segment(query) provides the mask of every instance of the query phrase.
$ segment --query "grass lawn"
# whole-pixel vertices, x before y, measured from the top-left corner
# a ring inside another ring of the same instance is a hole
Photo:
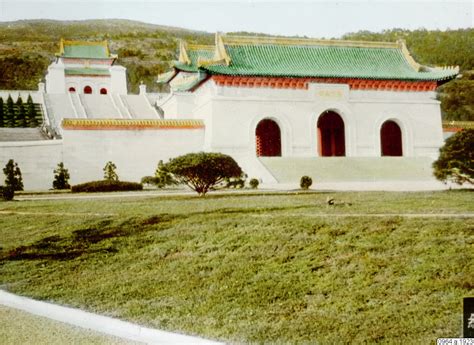
[[[433,343],[437,337],[460,337],[462,323],[462,297],[474,295],[474,218],[448,215],[474,213],[474,193],[468,190],[425,193],[284,193],[249,195],[242,193],[205,196],[167,196],[143,199],[130,197],[121,199],[28,201],[0,203],[0,283],[3,289],[42,300],[47,300],[163,329],[237,343],[405,343]],[[353,206],[326,206],[328,195]],[[446,214],[446,217],[405,217],[405,213],[418,214]]]

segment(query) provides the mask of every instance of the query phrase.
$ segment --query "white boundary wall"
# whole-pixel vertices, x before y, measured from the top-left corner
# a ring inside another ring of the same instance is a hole
[[[13,159],[18,165],[22,173],[23,182],[25,190],[35,190],[40,189],[44,190],[51,189],[54,178],[54,171],[59,163],[63,161],[63,144],[62,140],[45,140],[43,141],[0,142],[0,168],[3,169],[7,163],[9,159]],[[0,185],[4,185],[4,178],[3,171],[0,171]]]
[[[119,179],[125,181],[139,182],[143,176],[153,176],[159,160],[167,161],[171,158],[191,152],[197,152],[203,149],[204,129],[143,129],[141,130],[63,130],[64,163],[71,176],[70,184],[74,184],[103,179],[103,169],[108,161],[112,161],[117,167],[117,172]]]
[[[57,305],[39,301],[16,295],[0,290],[0,304],[13,308],[22,310],[37,315],[65,323],[135,341],[143,342],[148,344],[173,345],[186,345],[190,344],[203,345],[213,345],[224,344],[218,342],[195,337],[168,332],[145,327],[135,324],[87,312],[81,310]]]

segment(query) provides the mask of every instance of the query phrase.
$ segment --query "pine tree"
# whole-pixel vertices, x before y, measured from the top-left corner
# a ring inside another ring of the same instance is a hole
[[[53,188],[56,189],[69,189],[70,187],[69,183],[68,182],[70,177],[69,173],[67,169],[65,169],[64,164],[62,161],[60,164],[59,162],[57,169],[54,170],[54,174]]]
[[[109,161],[110,162],[107,162],[103,170],[104,172],[104,179],[108,181],[117,181],[119,180],[118,176],[116,172],[116,166],[113,162]]]
[[[39,124],[36,117],[37,113],[36,112],[35,106],[32,100],[31,95],[29,95],[27,101],[27,109],[26,118],[27,126],[31,127],[32,128],[38,127]]]
[[[25,110],[22,99],[19,95],[16,105],[17,105],[17,109],[16,126],[22,128],[27,127],[26,113]]]
[[[10,94],[9,96],[6,103],[7,107],[6,115],[5,127],[15,127],[16,116],[15,113],[15,108],[13,100]]]
[[[4,114],[4,103],[2,98],[0,96],[0,128],[5,126],[4,121],[5,123]]]
[[[4,173],[6,177],[5,180],[5,185],[8,187],[12,187],[14,191],[21,191],[23,190],[23,186],[22,177],[21,171],[17,163],[15,163],[13,159],[10,159],[3,170]]]

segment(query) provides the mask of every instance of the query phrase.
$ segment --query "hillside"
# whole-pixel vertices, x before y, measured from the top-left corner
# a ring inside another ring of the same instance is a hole
[[[156,25],[127,20],[96,20],[74,21],[32,20],[21,21],[0,23],[0,89],[35,89],[39,79],[43,78],[47,67],[57,51],[59,38],[91,40],[108,40],[112,51],[118,53],[120,63],[128,69],[129,92],[137,92],[140,81],[144,82],[150,91],[164,91],[154,82],[156,75],[169,69],[171,62],[176,56],[178,38],[189,42],[201,44],[213,44],[213,33],[195,31],[174,27]],[[474,120],[474,79],[469,71],[474,69],[474,29],[440,31],[392,29],[378,33],[363,31],[344,35],[343,39],[381,41],[395,41],[400,38],[405,39],[409,48],[416,60],[423,64],[443,66],[459,65],[464,77],[449,83],[440,88],[439,98],[443,101],[442,106],[444,118],[451,120]],[[238,33],[251,35],[254,33],[240,32]]]
[[[58,50],[58,43],[61,38],[76,40],[108,40],[112,51],[119,55],[120,64],[128,68],[129,92],[138,92],[138,86],[141,80],[147,84],[149,90],[158,91],[158,86],[154,81],[157,75],[169,69],[170,63],[174,58],[178,39],[183,39],[189,42],[204,44],[213,42],[213,34],[126,20],[96,20],[74,21],[32,20],[24,20],[14,22],[0,23],[0,89],[36,89],[38,80],[43,78],[48,65],[54,60],[54,55]]]

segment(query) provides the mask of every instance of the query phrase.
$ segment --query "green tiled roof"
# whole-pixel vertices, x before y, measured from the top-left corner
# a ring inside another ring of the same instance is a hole
[[[176,74],[177,74],[175,70],[172,70],[158,75],[157,82],[158,83],[168,83],[172,78],[176,76]]]
[[[69,69],[65,69],[65,74],[68,75],[94,75],[109,76],[110,72],[106,69],[92,68],[67,68]]]
[[[107,42],[104,41],[100,42],[76,41],[71,41],[61,40],[60,45],[60,51],[58,55],[62,57],[69,58],[79,58],[102,59],[107,59],[117,57],[110,54],[108,47]]]
[[[184,81],[179,81],[175,79],[170,83],[171,89],[174,91],[183,92],[192,90],[193,88],[203,81],[207,77],[205,73],[199,72],[189,77]]]
[[[297,40],[295,43],[285,44],[263,41],[226,44],[224,38],[223,44],[225,51],[230,58],[229,66],[222,62],[198,64],[198,56],[203,60],[211,60],[214,55],[214,51],[191,50],[186,51],[192,63],[175,62],[176,69],[190,72],[200,70],[213,74],[239,76],[303,77],[344,78],[439,81],[453,78],[458,74],[456,69],[434,69],[421,67],[409,57],[397,43],[391,43],[369,44],[350,42],[345,46],[343,41],[328,41],[332,44],[326,44],[322,41],[305,43],[304,39]]]
[[[211,60],[214,55],[214,51],[212,45],[208,47],[200,47],[197,49],[190,49],[188,52],[188,56],[191,62],[190,64],[181,63],[177,61],[175,63],[175,67],[180,70],[187,72],[196,72],[199,70],[198,65],[198,59],[205,60]]]

